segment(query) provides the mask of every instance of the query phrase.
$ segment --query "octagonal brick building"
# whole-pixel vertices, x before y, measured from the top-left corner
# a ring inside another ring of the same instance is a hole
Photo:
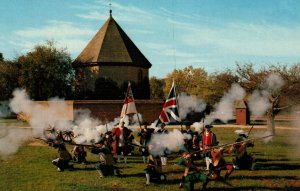
[[[124,91],[126,90],[128,82],[131,81],[134,97],[138,99],[150,99],[149,70],[152,65],[127,35],[113,17],[110,10],[110,15],[108,19],[75,60],[73,63],[73,67],[75,70],[76,75],[75,94],[75,99],[85,100],[104,99],[124,99]]]

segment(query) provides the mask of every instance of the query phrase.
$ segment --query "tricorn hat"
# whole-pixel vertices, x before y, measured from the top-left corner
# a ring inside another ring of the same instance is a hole
[[[185,121],[182,123],[186,126],[191,126],[192,124],[193,123],[189,121]]]
[[[205,128],[213,128],[213,126],[208,124],[209,125],[205,125]]]

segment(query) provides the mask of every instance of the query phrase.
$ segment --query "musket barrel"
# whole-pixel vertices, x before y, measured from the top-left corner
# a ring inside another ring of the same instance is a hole
[[[268,135],[266,136],[261,137],[257,138],[254,138],[243,141],[233,143],[229,143],[221,145],[214,146],[209,148],[193,152],[193,153],[206,152],[210,151],[212,149],[224,147],[227,147],[232,146],[238,144],[245,143],[245,142],[257,140],[267,138],[275,135]]]
[[[69,143],[72,145],[77,146],[81,146],[94,147],[96,145],[90,144],[81,144],[73,143]]]

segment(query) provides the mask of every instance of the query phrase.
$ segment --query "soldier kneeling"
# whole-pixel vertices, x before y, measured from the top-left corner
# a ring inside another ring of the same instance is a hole
[[[202,190],[205,190],[209,180],[208,176],[206,175],[202,172],[197,169],[193,162],[191,154],[187,152],[183,152],[180,159],[179,158],[178,164],[181,165],[185,166],[185,170],[181,180],[180,187],[180,188],[184,187],[185,189],[189,191],[193,191],[194,189],[194,184],[197,182],[203,182],[203,185]]]
[[[73,161],[78,163],[87,164],[87,160],[86,159],[87,153],[84,148],[84,146],[80,145],[79,146],[75,146],[72,151],[73,156],[74,154],[73,159]]]
[[[145,170],[146,176],[146,185],[150,185],[150,182],[161,182],[166,181],[166,177],[162,172],[162,166],[161,159],[159,155],[154,156],[153,154],[150,154],[148,162],[147,167]],[[148,149],[150,153],[154,148],[153,149],[153,145],[148,145]]]
[[[234,164],[234,168],[238,170],[239,169],[247,169],[254,170],[256,162],[255,157],[254,157],[250,154],[247,151],[247,147],[252,147],[254,146],[254,142],[250,140],[251,141],[245,141],[247,140],[246,138],[244,139],[240,137],[236,140],[236,144],[233,147],[233,151],[235,155],[235,157],[233,160]]]
[[[119,170],[114,166],[115,162],[112,155],[111,151],[108,148],[104,143],[104,141],[100,141],[94,145],[96,146],[91,148],[91,153],[95,154],[99,154],[99,162],[100,163],[96,164],[96,169],[99,173],[100,177],[102,178],[106,176],[115,175],[120,175]]]
[[[68,152],[64,144],[59,142],[51,142],[50,141],[49,146],[53,146],[53,147],[58,149],[58,158],[53,160],[52,163],[54,165],[58,167],[58,169],[57,170],[61,172],[62,171],[64,171],[64,169],[73,169],[73,165],[69,165],[69,163],[72,158],[71,154]]]

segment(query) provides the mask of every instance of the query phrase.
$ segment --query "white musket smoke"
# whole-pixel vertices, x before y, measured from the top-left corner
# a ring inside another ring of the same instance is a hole
[[[183,92],[178,96],[179,114],[181,119],[187,118],[185,117],[191,112],[200,112],[204,111],[206,107],[206,103],[202,100],[200,100],[193,96],[190,96]]]
[[[219,103],[215,105],[215,111],[206,118],[205,124],[209,124],[215,119],[219,119],[223,121],[223,122],[227,122],[229,120],[234,118],[233,114],[234,108],[234,102],[238,100],[243,100],[246,94],[245,90],[238,84],[232,84],[231,89],[222,97],[220,102]]]
[[[264,115],[268,109],[270,109],[272,105],[271,104],[269,100],[269,98],[272,94],[273,93],[279,90],[284,85],[284,81],[283,80],[279,75],[275,74],[270,74],[265,80],[262,84],[261,88],[263,89],[259,90],[255,90],[250,97],[249,102],[249,109],[252,115],[258,117]]]
[[[149,150],[151,154],[155,155],[155,156],[159,155],[163,155],[167,148],[168,151],[178,151],[178,150],[183,148],[184,144],[184,139],[188,138],[182,134],[179,130],[175,129],[173,131],[168,133],[169,134],[153,134],[151,139],[149,143],[149,145],[151,145]]]
[[[138,125],[142,124],[143,120],[142,115],[140,113],[136,113],[135,115],[134,113],[131,123],[134,125]]]
[[[191,126],[195,128],[195,132],[196,131],[199,133],[203,132],[204,128],[204,126],[203,122],[196,122],[192,124],[193,125]]]
[[[3,158],[7,157],[7,156],[16,152],[20,146],[21,145],[30,137],[32,136],[31,130],[18,128],[13,128],[13,130],[10,126],[8,131],[8,127],[0,127],[0,157]]]
[[[120,118],[115,118],[114,121],[110,122],[106,122],[103,124],[96,126],[97,131],[101,134],[104,134],[110,131],[112,131],[112,129],[117,125],[115,124],[119,124]]]
[[[264,115],[269,108],[271,107],[271,102],[270,104],[269,99],[270,93],[266,91],[262,90],[263,91],[255,90],[252,94],[249,100],[248,106],[249,104],[249,109],[252,115],[258,117]]]
[[[15,127],[10,128],[4,127],[1,128],[1,134],[3,133],[0,138],[0,154],[2,158],[8,155],[16,152],[21,144],[25,141],[35,136],[42,136],[44,129],[49,128],[49,125],[54,125],[58,128],[65,129],[70,127],[70,125],[65,119],[65,115],[67,112],[68,108],[64,101],[59,100],[54,98],[48,101],[48,107],[42,106],[44,105],[37,104],[30,100],[28,96],[24,90],[15,90],[13,93],[13,97],[9,105],[12,111],[17,114],[21,113],[29,117],[29,123],[32,129],[22,129]],[[2,129],[5,128],[5,130]]]
[[[64,100],[61,100],[57,98],[50,99],[48,102],[48,106],[44,106],[36,103],[30,100],[25,90],[15,90],[13,93],[14,96],[10,103],[10,106],[13,112],[18,113],[16,114],[22,113],[29,117],[29,123],[33,130],[35,136],[40,136],[43,131],[51,126],[55,126],[56,129],[61,130],[65,130],[71,128],[71,123],[66,120],[66,115],[68,112],[68,107]]]

